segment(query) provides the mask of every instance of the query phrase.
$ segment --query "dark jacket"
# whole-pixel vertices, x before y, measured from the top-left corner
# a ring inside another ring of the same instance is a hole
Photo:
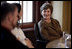
[[[7,48],[11,47],[9,48],[29,48],[25,46],[17,40],[16,39],[11,33],[9,30],[1,26],[1,47]]]

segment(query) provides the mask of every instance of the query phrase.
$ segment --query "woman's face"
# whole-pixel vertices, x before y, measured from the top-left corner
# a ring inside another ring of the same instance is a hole
[[[51,11],[48,7],[48,9],[42,11],[42,15],[45,20],[50,19],[51,15]]]

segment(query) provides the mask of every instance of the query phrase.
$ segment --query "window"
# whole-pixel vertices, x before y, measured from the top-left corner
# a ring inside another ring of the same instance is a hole
[[[7,1],[7,3],[19,3],[19,1]]]
[[[33,9],[32,11],[33,7],[33,1],[7,1],[7,3],[20,3],[22,7],[23,11],[23,15],[21,21],[20,19],[20,23],[28,23],[33,22]]]
[[[33,17],[32,6],[32,1],[23,1],[23,23],[32,22],[33,22],[32,15]]]

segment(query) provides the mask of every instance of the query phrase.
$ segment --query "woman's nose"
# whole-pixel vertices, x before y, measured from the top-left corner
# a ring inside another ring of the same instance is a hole
[[[46,12],[45,15],[48,15],[48,12]]]
[[[45,13],[46,14],[48,14],[47,10]]]

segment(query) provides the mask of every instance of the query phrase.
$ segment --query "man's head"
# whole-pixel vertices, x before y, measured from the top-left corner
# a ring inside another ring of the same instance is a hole
[[[20,4],[18,3],[12,3],[17,6],[18,10],[18,20],[17,27],[21,26],[20,25],[20,20],[22,17],[22,13],[23,15],[22,11],[23,12]]]
[[[18,17],[19,19],[17,20],[20,20],[22,16],[22,9],[20,4],[18,3],[12,3],[17,6],[18,10]]]
[[[12,27],[15,27],[18,20],[18,11],[16,6],[12,4],[7,3],[3,3],[2,5],[1,3],[1,14],[0,19],[1,17],[1,23],[6,22],[8,22],[6,23]],[[5,25],[6,25],[6,24],[5,23]]]

